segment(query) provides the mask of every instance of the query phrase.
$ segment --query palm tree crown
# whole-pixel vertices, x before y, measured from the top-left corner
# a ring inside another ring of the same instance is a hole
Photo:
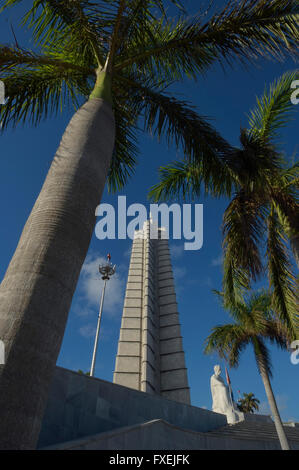
[[[255,397],[253,393],[243,393],[243,397],[239,399],[237,404],[238,408],[241,412],[248,413],[254,413],[254,412],[259,410],[259,406],[260,400],[259,400]]]
[[[204,117],[200,117],[188,103],[174,98],[165,91],[172,83],[187,76],[193,78],[202,73],[215,61],[231,64],[235,61],[251,62],[259,56],[280,57],[285,53],[295,54],[299,36],[298,23],[299,6],[295,0],[250,0],[238,3],[231,2],[221,11],[214,14],[208,21],[203,13],[191,18],[180,8],[181,15],[177,22],[167,18],[162,0],[120,0],[115,2],[101,0],[96,3],[88,0],[34,0],[22,23],[30,28],[33,34],[37,52],[23,49],[18,46],[0,46],[1,79],[5,82],[8,98],[7,106],[0,108],[0,118],[3,130],[9,125],[28,121],[36,125],[41,119],[61,110],[70,103],[77,109],[81,97],[104,96],[107,101],[112,101],[116,120],[116,137],[114,153],[109,175],[109,187],[114,190],[124,185],[134,169],[138,153],[137,142],[138,131],[142,128],[159,136],[165,135],[169,143],[181,144],[185,154],[204,161],[208,172],[221,162],[228,145]],[[3,9],[18,4],[21,0],[0,1]],[[174,4],[180,6],[179,2],[173,0]]]
[[[241,303],[234,303],[229,306],[223,302],[234,321],[233,323],[217,326],[212,329],[212,332],[206,340],[206,344],[205,353],[217,352],[221,358],[226,359],[231,367],[238,367],[241,354],[249,344],[253,347],[258,370],[262,378],[282,448],[287,449],[289,448],[271,385],[270,380],[272,373],[272,368],[269,349],[266,344],[267,341],[278,346],[280,349],[287,349],[291,338],[289,331],[285,324],[280,321],[272,309],[272,305],[271,294],[265,290],[259,293],[252,293]]]
[[[253,346],[258,368],[260,370],[264,368],[269,375],[272,376],[272,369],[269,351],[265,343],[266,339],[272,343],[283,349],[287,349],[291,336],[286,326],[282,323],[277,318],[271,307],[272,304],[271,295],[266,291],[256,294],[252,292],[244,302],[225,307],[235,321],[231,324],[227,324],[213,328],[211,335],[207,338],[205,352],[209,353],[216,350],[220,357],[228,361],[230,367],[236,367],[239,365],[240,355],[249,343]]]
[[[224,270],[223,289],[226,302],[232,303],[241,299],[245,290],[250,288],[251,280],[255,281],[267,270],[273,294],[274,308],[283,321],[287,322],[295,337],[299,330],[299,320],[297,311],[295,278],[288,248],[287,239],[294,241],[293,248],[294,254],[298,259],[298,250],[297,243],[299,230],[298,221],[298,186],[299,168],[298,163],[288,168],[278,143],[278,132],[290,119],[296,108],[291,101],[291,83],[299,77],[299,71],[287,73],[271,84],[262,97],[257,99],[257,107],[250,113],[248,129],[242,129],[240,139],[241,147],[228,153],[222,167],[207,168],[203,162],[192,161],[187,157],[184,161],[175,163],[161,169],[161,181],[153,187],[150,195],[156,200],[165,200],[181,194],[185,198],[190,197],[199,197],[202,185],[206,194],[216,197],[233,197],[224,214],[223,221]],[[265,239],[266,241],[266,264],[263,260]]]

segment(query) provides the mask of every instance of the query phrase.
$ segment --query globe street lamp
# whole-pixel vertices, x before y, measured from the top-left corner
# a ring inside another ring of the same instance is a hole
[[[116,267],[116,265],[112,266],[111,262],[110,264],[111,257],[109,253],[107,256],[107,263],[103,264],[104,265],[99,265],[99,271],[102,276],[103,281],[104,279],[104,284],[102,292],[101,300],[96,333],[94,346],[92,359],[90,372],[90,376],[94,376],[94,372],[95,366],[96,356],[98,345],[98,341],[100,329],[101,320],[103,307],[105,292],[107,280],[109,280],[111,276],[115,273]]]

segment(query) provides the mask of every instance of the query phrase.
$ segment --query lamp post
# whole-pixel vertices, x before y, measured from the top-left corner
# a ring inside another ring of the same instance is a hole
[[[107,263],[99,266],[99,271],[101,275],[102,273],[102,278],[104,282],[101,299],[98,319],[95,339],[92,359],[90,372],[90,376],[94,376],[94,372],[98,345],[98,341],[100,329],[102,313],[104,301],[105,292],[107,280],[114,274],[116,269],[116,265],[112,266],[110,262],[111,256],[109,253],[107,256]]]

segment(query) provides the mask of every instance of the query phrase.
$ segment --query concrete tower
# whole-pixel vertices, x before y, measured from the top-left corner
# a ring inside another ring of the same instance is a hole
[[[172,400],[190,404],[190,395],[179,321],[172,269],[167,239],[161,239],[161,234],[164,229],[160,229],[151,221],[146,221],[142,230],[135,233],[132,250],[125,299],[113,381],[115,383],[152,394],[157,394]],[[150,231],[156,228],[158,235],[158,239],[150,239]]]

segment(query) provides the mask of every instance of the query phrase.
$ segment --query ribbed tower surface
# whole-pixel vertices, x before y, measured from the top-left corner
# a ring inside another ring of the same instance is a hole
[[[164,229],[156,229],[158,233],[158,239],[150,239],[150,232],[154,224],[151,220],[144,223],[143,230],[136,232],[133,243],[123,312],[113,382],[128,387],[145,392],[159,395],[177,401],[190,404],[190,395],[180,326],[168,240],[160,237]]]

